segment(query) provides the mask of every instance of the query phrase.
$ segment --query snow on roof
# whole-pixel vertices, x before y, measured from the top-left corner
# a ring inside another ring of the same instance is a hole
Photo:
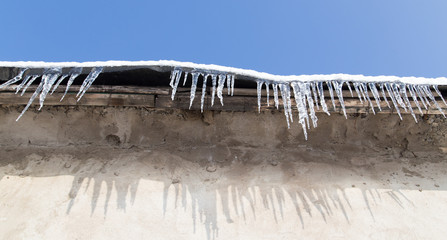
[[[191,69],[198,69],[208,71],[224,72],[230,74],[271,81],[283,81],[287,82],[294,81],[332,81],[332,80],[368,82],[400,82],[410,84],[447,85],[447,77],[432,78],[416,77],[407,76],[409,77],[387,76],[371,76],[344,74],[323,74],[301,75],[276,75],[258,71],[210,64],[198,64],[190,62],[183,62],[168,60],[160,60],[158,61],[107,61],[85,62],[46,62],[26,61],[10,62],[0,61],[0,67],[33,68],[42,68],[40,69],[57,67],[66,68],[81,67],[85,68],[102,67],[108,68],[109,71],[119,67],[165,67],[172,68],[177,67]]]

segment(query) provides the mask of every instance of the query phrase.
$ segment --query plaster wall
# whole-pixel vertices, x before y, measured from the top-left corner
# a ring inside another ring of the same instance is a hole
[[[349,115],[347,121],[341,114],[319,115],[318,128],[309,131],[309,140],[305,141],[300,126],[296,123],[288,130],[284,116],[281,112],[205,112],[136,108],[48,107],[39,112],[31,108],[19,122],[14,122],[22,108],[18,107],[1,107],[0,113],[0,238],[5,239],[299,239],[444,239],[447,234],[447,163],[446,122],[442,116],[421,116],[416,124],[409,114],[401,121],[397,115]]]

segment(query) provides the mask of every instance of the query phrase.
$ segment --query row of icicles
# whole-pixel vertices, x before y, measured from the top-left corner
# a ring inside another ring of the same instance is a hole
[[[336,109],[336,95],[345,117],[347,117],[342,90],[344,86],[348,88],[353,98],[355,92],[361,103],[366,102],[370,105],[371,110],[375,114],[374,102],[380,112],[382,100],[391,109],[395,109],[402,120],[400,107],[405,111],[409,111],[417,122],[416,114],[413,110],[412,101],[422,116],[423,114],[422,108],[428,109],[433,104],[445,118],[444,112],[437,102],[431,90],[433,88],[443,102],[447,106],[445,101],[436,85],[416,84],[409,84],[398,82],[373,82],[333,80],[329,81],[276,81],[257,79],[258,112],[261,108],[261,90],[265,86],[268,107],[270,103],[270,89],[272,89],[275,107],[279,109],[279,93],[281,96],[288,127],[293,120],[292,113],[292,105],[298,110],[298,121],[302,126],[305,137],[307,140],[307,129],[310,129],[310,120],[313,127],[317,127],[317,117],[314,109],[321,110],[330,115],[325,99],[325,94],[323,86],[325,84],[330,96],[333,108]],[[17,76],[0,85],[0,89],[18,82],[22,80],[20,84],[15,86],[16,94],[21,91],[21,96],[35,80],[41,77],[41,81],[17,120],[21,118],[35,99],[39,95],[40,110],[48,94],[52,94],[64,80],[68,79],[61,101],[63,100],[73,82],[82,72],[82,67],[72,67],[68,73],[62,74],[62,67],[46,68],[41,75],[26,75],[28,68],[21,69]],[[203,112],[207,82],[211,80],[211,106],[213,106],[216,94],[223,106],[223,91],[226,86],[229,95],[234,96],[235,75],[222,72],[196,69],[186,73],[180,68],[176,67],[171,71],[170,84],[172,91],[171,98],[174,99],[179,84],[183,79],[183,85],[191,78],[190,101],[190,109],[194,101],[200,76],[202,77],[201,100],[201,108]],[[76,96],[79,101],[105,67],[94,67],[84,80]]]
[[[361,103],[367,102],[375,115],[375,110],[374,101],[379,111],[383,111],[381,104],[383,99],[390,110],[394,108],[401,119],[402,119],[400,107],[406,112],[409,111],[417,123],[417,118],[412,106],[411,101],[416,106],[422,116],[423,114],[422,106],[427,110],[433,104],[445,118],[444,112],[435,99],[430,85],[422,84],[409,84],[397,82],[352,82],[340,80],[322,81],[274,81],[257,79],[258,112],[261,108],[261,94],[263,86],[265,86],[267,102],[268,107],[270,104],[270,87],[273,91],[273,97],[276,109],[279,109],[279,94],[281,94],[283,105],[288,127],[290,128],[290,122],[293,122],[292,107],[294,104],[298,112],[298,116],[299,122],[302,126],[305,138],[307,139],[307,129],[310,129],[310,119],[314,128],[317,127],[317,123],[318,119],[315,113],[315,109],[319,110],[320,106],[324,112],[330,115],[324,96],[323,84],[326,84],[334,110],[336,110],[335,94],[337,96],[344,115],[347,118],[342,89],[346,85],[349,90],[352,97],[354,97],[353,88]],[[207,82],[210,78],[212,82],[211,97],[211,106],[213,106],[216,94],[223,106],[223,97],[222,92],[226,84],[228,95],[234,96],[234,84],[235,76],[230,74],[202,70],[198,71],[184,72],[182,77],[183,72],[181,68],[175,68],[171,73],[171,78],[170,85],[172,88],[172,93],[171,97],[173,101],[180,81],[183,77],[183,87],[191,74],[190,109],[194,101],[199,78],[199,75],[203,77],[201,96],[201,112],[203,110]],[[432,87],[443,102],[447,107],[447,105],[437,85],[432,85]],[[294,98],[295,103],[292,102]]]
[[[22,112],[16,120],[17,122],[28,109],[37,96],[39,95],[40,110],[43,106],[44,101],[48,94],[53,94],[54,92],[63,81],[68,78],[68,80],[65,91],[60,100],[61,102],[66,95],[70,87],[74,81],[82,72],[82,67],[74,67],[66,74],[62,74],[62,67],[54,67],[52,68],[48,68],[44,70],[42,75],[28,75],[24,73],[29,69],[27,68],[21,69],[17,76],[0,85],[0,89],[18,82],[22,80],[20,84],[15,87],[16,95],[21,89],[21,96],[25,93],[28,88],[37,78],[41,77],[41,81]],[[82,84],[76,97],[78,97],[77,101],[79,101],[101,72],[103,71],[103,67],[94,67],[91,71]]]

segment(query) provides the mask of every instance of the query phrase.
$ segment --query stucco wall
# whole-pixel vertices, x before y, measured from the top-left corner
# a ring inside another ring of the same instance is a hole
[[[287,129],[284,116],[281,112],[246,113],[167,110],[155,110],[140,108],[121,108],[49,107],[39,112],[31,110],[17,123],[15,119],[21,111],[21,107],[1,107],[0,113],[0,238],[5,239],[299,239],[444,239],[447,234],[447,163],[446,122],[441,116],[420,117],[418,124],[407,114],[402,122],[397,115],[350,115],[346,121],[342,115],[319,115],[318,128],[309,131],[309,140],[305,141],[300,128],[296,123]]]

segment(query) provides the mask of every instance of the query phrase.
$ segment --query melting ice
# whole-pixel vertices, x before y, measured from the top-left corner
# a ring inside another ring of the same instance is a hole
[[[343,88],[348,89],[351,97],[355,94],[360,103],[368,104],[369,108],[374,114],[386,107],[394,110],[402,120],[401,111],[409,112],[417,122],[416,113],[423,115],[423,109],[427,110],[432,106],[436,107],[445,118],[443,110],[436,100],[434,93],[441,99],[446,108],[447,104],[439,90],[438,85],[447,85],[447,79],[423,79],[422,83],[418,83],[417,79],[403,80],[396,77],[373,77],[360,76],[358,80],[352,75],[318,75],[296,76],[292,79],[279,76],[277,80],[272,76],[260,73],[245,72],[228,68],[232,71],[224,71],[225,67],[207,68],[196,68],[192,65],[185,63],[187,71],[183,70],[182,66],[175,66],[173,62],[169,85],[172,89],[171,98],[175,101],[175,96],[180,83],[183,78],[183,87],[189,80],[191,84],[190,93],[190,109],[196,99],[196,93],[200,92],[200,103],[203,112],[207,94],[210,94],[211,105],[213,107],[216,95],[222,105],[224,104],[223,93],[226,86],[227,95],[234,95],[234,91],[236,76],[243,76],[250,73],[257,86],[257,95],[258,111],[261,111],[262,101],[262,91],[266,91],[266,105],[270,106],[270,90],[273,90],[273,99],[275,107],[279,109],[280,104],[279,95],[280,95],[288,128],[293,121],[293,115],[297,114],[299,123],[302,127],[306,140],[308,128],[317,127],[318,118],[315,111],[320,109],[330,116],[330,114],[326,101],[326,97],[330,98],[330,104],[332,109],[343,113],[347,117]],[[47,67],[41,74],[27,74],[32,67],[25,67],[13,78],[0,85],[0,89],[22,81],[15,88],[17,94],[21,89],[23,94],[33,82],[40,78],[40,82],[23,111],[16,120],[20,119],[38,95],[39,97],[40,110],[49,92],[51,94],[68,78],[62,100],[69,90],[74,81],[83,71],[82,64],[74,66]],[[105,67],[87,65],[93,69],[84,80],[77,94],[79,101]],[[67,72],[63,68],[70,68]],[[257,78],[252,76],[266,76]],[[163,63],[159,61],[154,65]]]

